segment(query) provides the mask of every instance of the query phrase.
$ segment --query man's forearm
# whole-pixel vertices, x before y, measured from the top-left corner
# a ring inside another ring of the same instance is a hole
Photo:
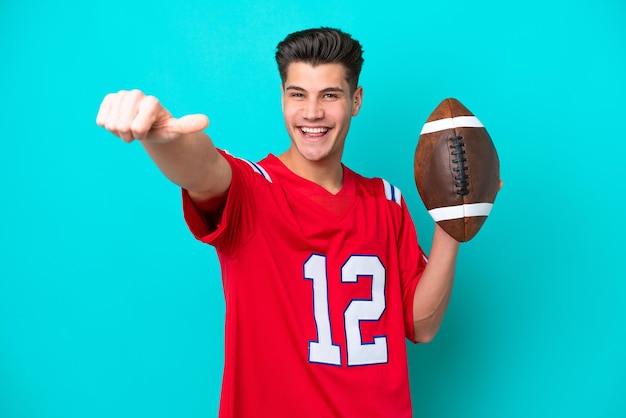
[[[184,135],[174,141],[165,143],[157,143],[146,141],[141,142],[148,154],[164,175],[171,181],[181,187],[193,192],[200,193],[219,194],[223,192],[230,182],[230,174],[228,164],[215,148],[210,138],[203,131]]]
[[[122,91],[107,94],[101,103],[95,122],[126,142],[140,141],[154,162],[168,179],[176,184],[194,193],[194,199],[202,200],[213,200],[224,196],[229,187],[232,175],[229,164],[216,150],[211,140],[203,131],[209,124],[208,118],[201,114],[190,114],[175,119],[156,97],[145,94],[138,90]]]
[[[429,261],[415,290],[413,306],[415,338],[417,342],[426,343],[431,341],[438,331],[449,303],[453,285],[456,260],[460,243],[452,238],[436,224]]]

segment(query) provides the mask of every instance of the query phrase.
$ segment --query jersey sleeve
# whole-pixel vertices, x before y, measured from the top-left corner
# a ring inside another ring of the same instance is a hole
[[[233,156],[222,150],[218,150],[226,159],[232,168],[232,179],[228,192],[224,209],[219,224],[215,224],[203,211],[196,206],[186,190],[182,189],[182,202],[184,217],[189,228],[196,239],[211,245],[224,252],[229,252],[248,236],[253,228],[255,207],[254,202],[254,190],[255,174],[249,163]]]
[[[402,293],[406,336],[411,342],[415,343],[414,327],[413,322],[413,303],[415,290],[427,264],[428,259],[418,242],[417,233],[403,197],[401,202],[402,212],[402,217],[400,227],[398,240],[400,271],[400,277],[402,288]]]

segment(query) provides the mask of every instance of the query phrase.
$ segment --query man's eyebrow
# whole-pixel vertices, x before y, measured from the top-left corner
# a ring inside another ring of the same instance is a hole
[[[329,87],[322,90],[322,93],[334,92],[338,92],[343,93],[344,91],[342,88],[338,87]]]
[[[287,86],[286,85],[285,90],[292,90],[301,91],[305,91],[305,89],[297,86]]]
[[[340,87],[328,87],[321,90],[321,93],[338,92],[343,93],[344,91],[345,90]],[[303,88],[298,86],[290,86],[292,85],[285,87],[285,90],[302,91],[302,92],[307,91]]]

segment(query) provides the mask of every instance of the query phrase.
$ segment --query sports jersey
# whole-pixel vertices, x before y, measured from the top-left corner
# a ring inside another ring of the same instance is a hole
[[[320,186],[294,174],[275,156],[271,154],[256,164],[221,152],[232,167],[232,181],[219,226],[209,222],[183,190],[183,205],[186,221],[196,238],[215,247],[221,266],[226,309],[224,368],[219,418],[242,417],[342,417],[411,417],[411,407],[405,339],[413,340],[412,304],[414,291],[427,261],[418,243],[415,229],[399,189],[379,178],[368,179],[343,166],[343,187],[333,195]]]

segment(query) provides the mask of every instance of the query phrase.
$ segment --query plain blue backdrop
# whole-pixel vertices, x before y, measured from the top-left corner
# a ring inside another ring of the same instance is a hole
[[[4,0],[0,3],[0,179],[0,418],[216,417],[223,362],[223,301],[218,262],[212,249],[193,240],[182,219],[179,190],[162,177],[138,144],[126,145],[94,124],[100,101],[107,92],[137,87],[157,96],[174,114],[205,113],[212,119],[207,131],[219,146],[250,160],[283,151],[288,145],[280,110],[280,82],[273,58],[275,46],[288,32],[321,25],[341,27],[364,44],[364,106],[349,135],[344,162],[363,175],[384,177],[402,189],[425,249],[429,250],[433,227],[413,185],[413,154],[420,129],[429,113],[444,97],[457,97],[485,123],[499,151],[505,185],[481,234],[461,248],[453,297],[441,330],[432,344],[410,347],[411,388],[417,417],[626,417],[626,275],[624,271],[624,137],[626,81],[626,8],[621,0],[530,1],[299,1],[275,0],[189,1],[23,2]]]

